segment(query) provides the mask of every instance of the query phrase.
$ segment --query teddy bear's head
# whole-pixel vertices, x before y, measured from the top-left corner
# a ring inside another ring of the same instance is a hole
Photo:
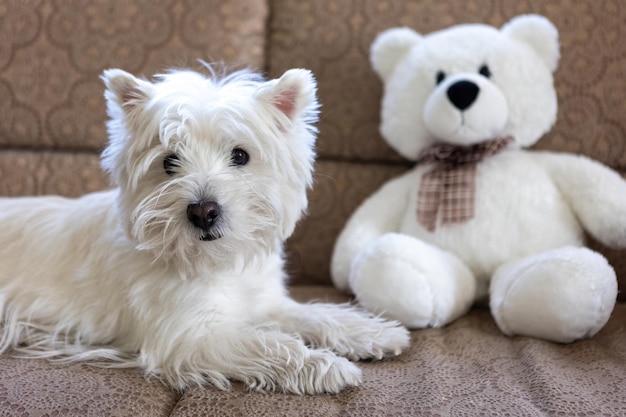
[[[558,31],[545,17],[524,14],[513,19],[500,29],[480,24],[459,25],[423,36],[408,28],[394,28],[381,33],[372,44],[371,59],[373,67],[385,84],[381,116],[381,133],[391,146],[406,158],[415,160],[423,148],[439,142],[465,146],[500,137],[512,136],[516,147],[526,147],[533,144],[553,126],[557,111],[557,100],[552,76],[559,59]]]

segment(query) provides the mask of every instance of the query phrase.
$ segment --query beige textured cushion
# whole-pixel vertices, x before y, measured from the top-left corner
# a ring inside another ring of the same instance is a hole
[[[63,365],[52,365],[45,360],[25,359],[14,359],[4,355],[0,357],[0,416],[44,417],[49,416],[79,417],[96,416],[168,416],[178,398],[178,394],[168,389],[157,380],[147,381],[138,369],[119,370],[98,368],[85,364]],[[133,414],[129,414],[129,410],[133,410]]]
[[[278,416],[349,416],[486,415],[519,415],[530,416],[553,415],[626,415],[625,381],[623,365],[626,361],[625,339],[626,305],[620,303],[606,327],[593,339],[562,345],[521,337],[507,338],[500,333],[486,310],[476,310],[445,328],[412,332],[412,348],[398,358],[381,362],[360,362],[364,381],[361,387],[347,390],[339,395],[302,396],[248,392],[237,382],[228,393],[211,388],[194,388],[179,396],[154,380],[145,381],[138,370],[107,370],[84,365],[56,366],[41,360],[14,360],[0,356],[0,416],[38,417],[60,415],[68,417],[113,415],[122,416]],[[313,298],[338,302],[346,298],[330,288],[300,286],[293,290],[294,297],[303,300]]]
[[[474,310],[467,316],[442,329],[429,329],[412,333],[412,348],[398,358],[381,362],[358,363],[363,371],[363,385],[338,395],[296,397],[277,394],[249,394],[239,384],[235,384],[232,392],[227,393],[212,390],[192,389],[182,397],[173,415],[189,417],[203,415],[308,416],[314,417],[355,416],[442,416],[515,415],[532,416],[557,415],[621,415],[626,413],[626,403],[623,367],[615,364],[626,363],[626,352],[620,344],[626,336],[623,324],[626,319],[626,305],[620,305],[607,326],[593,339],[569,345],[560,345],[522,337],[508,338],[500,333],[486,310]],[[333,292],[305,287],[294,290],[295,298],[315,296],[336,301],[342,299]]]

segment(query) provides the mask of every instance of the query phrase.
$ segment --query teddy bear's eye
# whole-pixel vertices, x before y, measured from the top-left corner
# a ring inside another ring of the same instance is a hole
[[[164,159],[163,163],[163,167],[165,171],[168,175],[172,175],[176,174],[176,169],[180,166],[180,162],[178,156],[175,154],[170,154]]]
[[[436,74],[436,79],[435,77],[436,83],[437,84],[439,84],[445,79],[446,75],[443,71],[438,71]]]
[[[231,161],[232,165],[237,166],[241,166],[246,165],[249,161],[249,154],[244,150],[240,148],[234,148],[231,153]]]
[[[486,65],[482,65],[479,69],[479,74],[480,74],[487,78],[490,78],[492,74],[488,66]]]

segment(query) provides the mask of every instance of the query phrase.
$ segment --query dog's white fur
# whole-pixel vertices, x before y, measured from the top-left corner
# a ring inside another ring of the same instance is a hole
[[[360,369],[342,356],[354,360],[396,355],[408,345],[408,332],[396,322],[385,321],[348,305],[298,303],[288,297],[284,282],[282,242],[290,235],[307,204],[306,191],[311,184],[318,107],[313,76],[306,70],[289,70],[278,80],[265,81],[251,72],[241,71],[226,77],[204,76],[192,71],[172,71],[149,82],[117,69],[104,72],[110,141],[103,153],[102,163],[117,188],[72,199],[57,197],[0,198],[0,309],[4,326],[0,334],[0,351],[64,361],[97,360],[111,366],[139,366],[176,389],[209,384],[226,390],[230,379],[243,381],[248,388],[304,394],[334,392],[360,383]],[[188,205],[216,201],[221,210],[211,227],[196,227],[187,216]],[[250,159],[236,161],[236,149],[245,150]],[[163,161],[172,155],[167,171]]]

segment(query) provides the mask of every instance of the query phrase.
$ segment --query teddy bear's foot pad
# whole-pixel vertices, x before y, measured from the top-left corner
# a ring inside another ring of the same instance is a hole
[[[567,343],[583,338],[592,336],[603,327],[610,315],[616,299],[617,289],[615,272],[602,255],[589,249],[580,247],[564,247],[535,255],[503,265],[496,271],[492,280],[490,305],[492,313],[500,329],[507,335],[522,335],[540,338],[556,342]]]

